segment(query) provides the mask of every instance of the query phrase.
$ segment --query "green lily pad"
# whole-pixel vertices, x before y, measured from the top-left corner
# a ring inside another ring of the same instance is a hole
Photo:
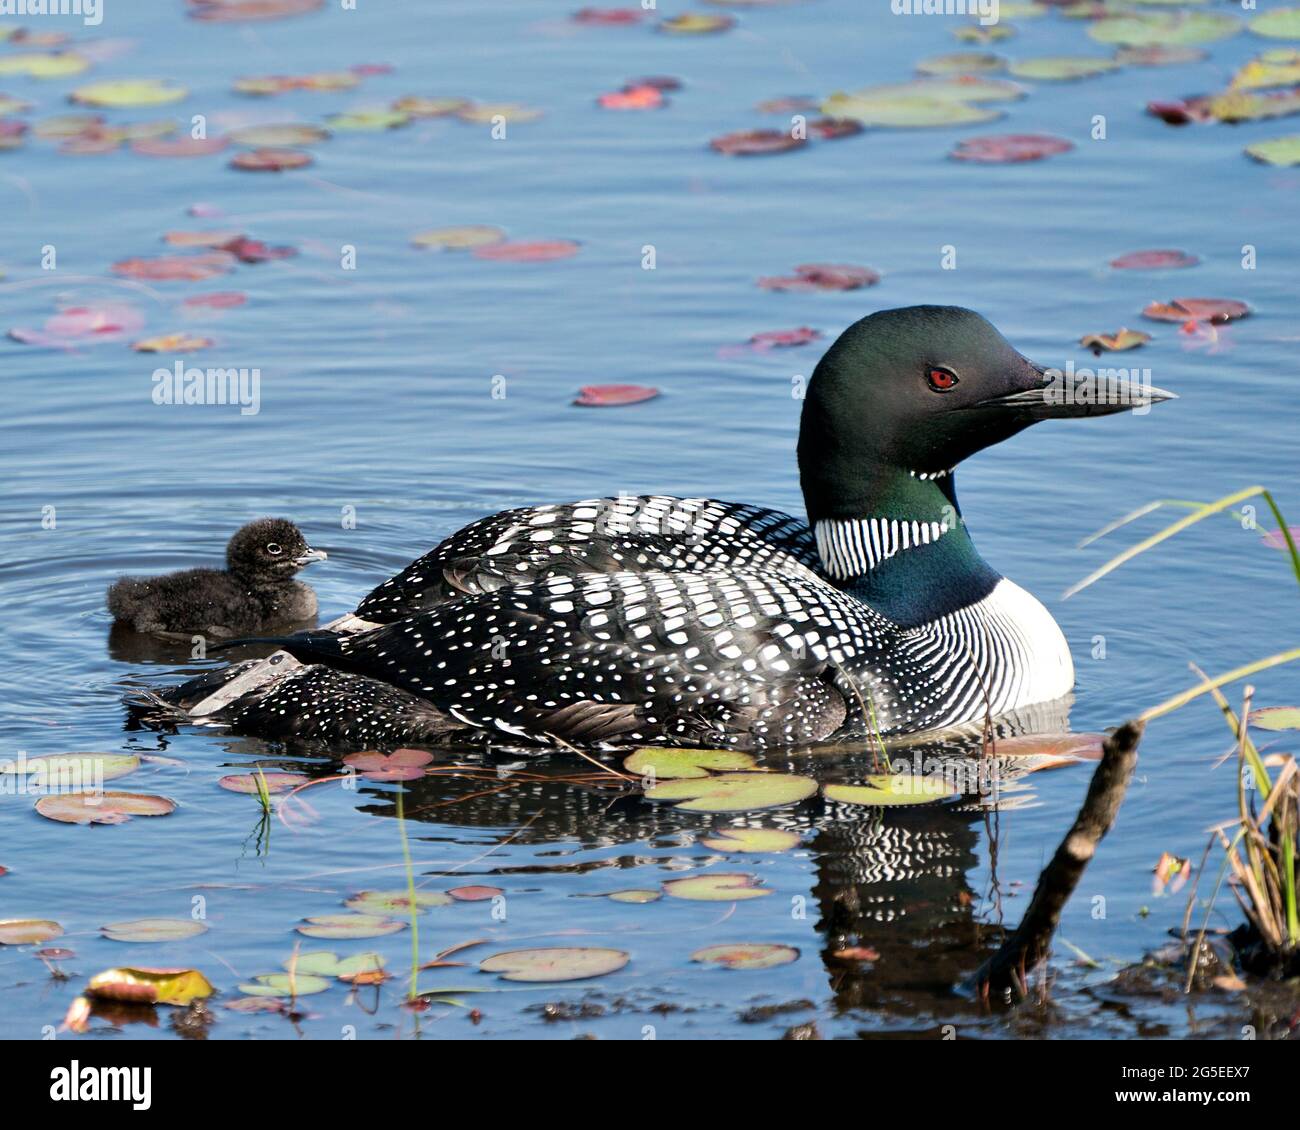
[[[183,940],[206,933],[209,929],[208,924],[192,919],[146,918],[109,924],[101,927],[102,934],[110,940],[137,943],[153,943]]]
[[[1005,71],[1008,61],[1003,57],[992,53],[982,52],[955,52],[922,60],[916,67],[917,73],[927,76],[974,75]]]
[[[249,126],[233,130],[226,137],[235,144],[256,147],[290,147],[311,145],[327,140],[330,136],[329,131],[318,126],[300,123],[287,123]]]
[[[1059,81],[1075,80],[1119,70],[1119,63],[1112,59],[1083,56],[1048,56],[1017,61],[1011,64],[1009,73],[1018,78],[1034,80]]]
[[[869,99],[838,93],[832,95],[822,103],[821,111],[835,118],[855,120],[865,125],[895,128],[923,128],[980,123],[994,121],[1002,115],[999,111],[979,108],[963,102],[937,98],[927,98],[918,96]]]
[[[662,891],[651,889],[627,889],[609,893],[605,896],[612,901],[624,903],[643,904],[658,901],[662,896]]]
[[[695,901],[740,901],[772,895],[773,891],[759,886],[756,876],[739,873],[709,873],[701,875],[671,880],[664,883],[665,893],[672,897]]]
[[[1262,708],[1252,711],[1248,717],[1248,722],[1252,726],[1271,731],[1292,730],[1300,730],[1300,707],[1290,706]]]
[[[62,935],[63,929],[58,922],[47,920],[5,919],[0,921],[0,945],[20,945],[44,943]]]
[[[952,31],[952,35],[960,41],[984,45],[1012,38],[1017,34],[1017,29],[1009,23],[999,23],[987,26],[975,24],[956,27]]]
[[[381,971],[386,963],[383,956],[377,953],[369,952],[342,959],[332,952],[324,951],[312,951],[298,954],[296,961],[290,960],[283,963],[285,969],[292,967],[296,975],[306,974],[325,977],[344,978],[361,974]]]
[[[331,986],[331,981],[319,976],[295,972],[294,974],[284,973],[263,974],[253,977],[251,982],[238,985],[239,991],[248,996],[282,998],[298,997],[312,995],[327,991]]]
[[[1259,14],[1250,21],[1249,28],[1255,34],[1271,38],[1292,39],[1300,40],[1300,8],[1285,8]]]
[[[413,905],[417,913],[422,913],[429,908],[450,905],[454,900],[445,893],[434,891],[416,891],[413,903],[407,890],[390,891],[370,891],[362,892],[347,899],[344,905],[353,910],[367,914],[385,916],[396,914],[409,915]]]
[[[64,788],[80,786],[88,787],[98,782],[119,778],[137,770],[142,762],[136,754],[78,753],[50,754],[16,760],[0,761],[0,774],[21,774],[34,775],[37,781],[49,786]]]
[[[189,92],[184,88],[173,86],[163,80],[149,79],[119,79],[92,83],[76,89],[68,96],[73,102],[100,107],[137,107],[167,104],[184,99]]]
[[[824,787],[823,792],[827,799],[852,805],[887,806],[930,803],[958,795],[958,790],[940,778],[919,778],[908,775],[889,776],[880,775],[867,778],[867,783],[860,785],[830,784]]]
[[[1142,13],[1120,14],[1089,22],[1088,35],[1098,42],[1132,47],[1152,45],[1183,46],[1214,42],[1236,35],[1242,27],[1234,17],[1218,13],[1200,12],[1181,13]]]
[[[527,982],[555,982],[587,979],[606,975],[623,968],[629,962],[629,954],[623,950],[595,947],[552,947],[509,951],[494,955],[482,961],[479,966],[482,971],[500,974],[504,980]]]
[[[718,965],[726,968],[750,970],[771,968],[794,962],[799,956],[799,950],[793,946],[771,943],[723,943],[705,947],[694,952],[691,956],[692,961]]]
[[[403,111],[377,109],[332,115],[325,119],[332,129],[347,131],[382,131],[407,126],[411,121],[411,116]]]
[[[378,937],[394,933],[406,928],[407,923],[371,914],[340,914],[309,917],[296,927],[297,932],[309,937],[340,940]]]
[[[816,793],[818,784],[811,778],[787,774],[769,773],[725,773],[702,779],[685,779],[662,782],[647,790],[644,795],[650,801],[679,801],[678,810],[715,813],[753,811],[798,803]]]
[[[760,853],[784,851],[796,846],[801,842],[800,836],[794,832],[782,829],[764,828],[729,827],[716,830],[710,835],[701,839],[703,845],[719,851]]]
[[[476,247],[505,241],[507,233],[501,228],[489,225],[464,225],[432,229],[415,234],[411,239],[412,245],[423,248],[449,250],[468,250]]]
[[[1245,147],[1245,153],[1255,160],[1269,165],[1285,167],[1300,165],[1300,135],[1291,135],[1255,142]]]
[[[659,779],[695,779],[709,777],[709,771],[746,770],[754,768],[757,763],[753,756],[743,752],[684,748],[643,748],[635,751],[623,762],[626,772],[642,776],[649,775]]]

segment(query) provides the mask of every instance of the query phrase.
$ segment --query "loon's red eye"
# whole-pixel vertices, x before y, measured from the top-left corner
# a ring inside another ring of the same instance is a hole
[[[952,389],[958,382],[957,376],[948,369],[935,367],[930,369],[927,374],[928,381],[932,389],[939,392],[945,392]]]

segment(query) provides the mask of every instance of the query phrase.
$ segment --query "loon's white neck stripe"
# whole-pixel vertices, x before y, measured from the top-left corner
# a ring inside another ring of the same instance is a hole
[[[865,574],[885,560],[905,550],[936,541],[951,528],[946,521],[917,521],[877,518],[859,519],[822,519],[815,523],[815,533],[819,555],[825,572],[836,579],[846,579]]]

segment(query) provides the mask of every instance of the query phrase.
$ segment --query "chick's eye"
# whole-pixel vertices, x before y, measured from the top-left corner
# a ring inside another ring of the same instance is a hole
[[[953,388],[958,382],[956,375],[947,369],[935,367],[928,370],[927,377],[930,386],[934,391],[944,392]]]
[[[282,547],[276,543],[269,543],[266,547],[267,553],[273,556],[279,556],[282,552]]]

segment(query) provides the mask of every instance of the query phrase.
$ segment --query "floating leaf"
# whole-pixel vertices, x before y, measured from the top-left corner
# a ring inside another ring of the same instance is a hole
[[[1124,46],[1173,45],[1183,46],[1214,42],[1233,36],[1240,31],[1241,25],[1234,17],[1217,13],[1188,12],[1184,13],[1127,13],[1112,15],[1090,22],[1087,35],[1099,42]]]
[[[1066,81],[1092,77],[1120,69],[1120,64],[1112,59],[1083,56],[1049,56],[1016,61],[1011,64],[1010,73],[1016,77],[1031,80]]]
[[[33,132],[36,137],[43,139],[64,139],[102,128],[106,124],[103,115],[87,113],[71,113],[43,119],[33,127]]]
[[[1252,726],[1271,731],[1292,730],[1300,730],[1300,707],[1283,707],[1262,708],[1252,711],[1248,717],[1248,722]]]
[[[324,951],[314,951],[298,954],[296,958],[284,963],[286,969],[291,969],[297,974],[306,974],[343,979],[348,979],[363,973],[371,973],[383,970],[385,962],[381,954],[370,952],[341,959],[335,953]]]
[[[795,277],[768,277],[760,278],[757,285],[764,289],[783,291],[802,291],[825,290],[841,291],[852,290],[875,285],[880,281],[881,275],[871,268],[847,265],[817,264],[805,264],[795,267]]]
[[[723,943],[705,947],[692,953],[691,961],[717,965],[730,969],[754,970],[772,968],[794,962],[799,956],[799,949],[787,945],[771,943]]]
[[[1232,89],[1255,89],[1294,85],[1300,82],[1300,49],[1282,48],[1268,51],[1248,62],[1234,75],[1231,85]]]
[[[121,942],[144,943],[171,942],[191,938],[207,932],[209,928],[205,923],[192,919],[145,918],[136,920],[113,923],[101,927],[102,934],[108,939]]]
[[[949,154],[953,159],[978,163],[1016,163],[1043,159],[1069,151],[1074,147],[1072,142],[1066,139],[1044,134],[1012,134],[1008,135],[992,135],[965,139]]]
[[[1004,71],[1008,64],[1005,58],[992,53],[972,52],[956,52],[927,59],[918,63],[916,69],[920,74],[930,76],[971,75]]]
[[[90,979],[85,994],[101,999],[135,1003],[156,1003],[185,1006],[196,1000],[209,998],[215,990],[202,973],[192,969],[121,967],[101,972]]]
[[[144,323],[144,316],[134,308],[120,303],[94,307],[70,307],[49,318],[40,331],[16,328],[8,332],[13,339],[29,344],[60,346],[118,340],[128,332],[139,329]]]
[[[665,893],[672,897],[695,901],[740,901],[772,895],[772,890],[758,886],[758,879],[752,875],[737,873],[709,873],[703,875],[671,880],[664,883]]]
[[[325,0],[191,0],[190,17],[196,20],[215,23],[271,20],[300,15],[323,7]]]
[[[1164,269],[1185,268],[1197,265],[1200,261],[1198,257],[1179,250],[1165,249],[1156,249],[1129,253],[1110,261],[1110,267],[1117,269]]]
[[[1249,22],[1250,31],[1258,35],[1273,38],[1300,40],[1300,8],[1283,8],[1259,14]]]
[[[483,104],[472,104],[457,111],[457,117],[463,121],[476,124],[494,124],[495,119],[500,118],[510,124],[535,121],[543,116],[542,111],[521,104],[507,103]]]
[[[779,153],[807,145],[807,138],[795,137],[788,131],[769,129],[754,129],[734,132],[712,139],[709,144],[711,149],[728,156],[755,156]]]
[[[447,890],[447,894],[457,901],[488,901],[505,893],[502,889],[494,886],[486,885],[464,885]]]
[[[503,242],[506,238],[506,232],[500,228],[488,225],[465,225],[432,229],[418,233],[411,238],[412,244],[417,247],[448,250],[466,250],[481,246]]]
[[[1130,47],[1118,47],[1115,53],[1115,60],[1122,65],[1155,66],[1180,65],[1202,61],[1208,57],[1204,50],[1189,46],[1169,45],[1157,43]]]
[[[63,929],[56,921],[48,920],[0,919],[0,945],[22,945],[43,943],[63,935]]]
[[[84,72],[90,65],[89,60],[74,52],[53,53],[26,53],[0,57],[0,75],[19,75],[39,79],[54,79],[66,77]]]
[[[805,112],[818,109],[819,100],[810,96],[787,96],[761,101],[754,106],[758,112],[785,115]]]
[[[865,125],[905,128],[914,127],[930,127],[991,121],[1000,116],[1000,112],[979,107],[976,103],[1013,100],[1024,96],[1025,89],[1012,82],[979,76],[957,76],[953,77],[917,79],[910,82],[869,87],[848,94],[834,93],[821,104],[823,112],[834,117],[855,119]]]
[[[434,118],[459,114],[463,110],[469,109],[473,104],[467,99],[456,97],[433,97],[407,96],[392,102],[392,110],[416,118]]]
[[[1291,135],[1255,142],[1245,147],[1245,153],[1257,161],[1273,166],[1288,167],[1300,165],[1300,135]]]
[[[291,998],[317,994],[328,990],[331,986],[331,982],[325,978],[295,971],[294,973],[279,973],[258,975],[252,978],[251,982],[238,985],[239,991],[249,996],[280,998]]]
[[[557,239],[555,240],[509,241],[486,243],[474,247],[472,253],[476,258],[497,261],[520,262],[541,262],[567,258],[577,254],[581,244],[571,240]]]
[[[430,908],[451,905],[454,900],[445,893],[433,891],[416,891],[413,902],[407,890],[390,891],[366,891],[353,896],[344,902],[348,908],[368,914],[382,916],[397,914],[409,915],[413,906],[419,914]]]
[[[627,86],[621,91],[602,94],[597,99],[597,103],[601,108],[622,111],[649,110],[662,108],[666,103],[664,95],[658,88],[649,85]]]
[[[306,918],[296,929],[298,933],[311,937],[341,940],[377,937],[395,933],[405,928],[408,923],[371,914],[348,914],[340,913]]]
[[[1017,33],[1016,29],[1009,23],[999,23],[987,26],[971,25],[958,27],[952,30],[953,36],[963,42],[982,44],[987,44],[1004,40],[1014,37]]]
[[[193,255],[165,255],[154,257],[142,257],[119,261],[111,266],[115,274],[150,281],[200,281],[232,270],[234,260],[228,255],[219,251]]]
[[[161,796],[110,791],[101,793],[84,792],[45,796],[36,801],[35,809],[40,815],[55,821],[76,824],[121,824],[136,816],[166,816],[175,810],[175,802]]]
[[[1082,732],[1058,734],[1030,734],[999,738],[993,743],[994,756],[1029,760],[1039,762],[1035,768],[1065,765],[1081,761],[1095,761],[1101,759],[1104,734]]]
[[[1126,351],[1140,346],[1151,340],[1151,335],[1138,331],[1122,328],[1113,334],[1097,333],[1083,335],[1080,340],[1080,345],[1091,350],[1098,356],[1105,351]]]
[[[729,16],[687,13],[678,16],[665,19],[658,24],[658,31],[670,34],[714,34],[724,32],[732,28],[735,24],[734,18]]]
[[[263,785],[267,793],[273,795],[285,792],[307,783],[312,779],[304,774],[285,772],[250,773],[227,775],[220,778],[217,783],[221,787],[226,790],[243,794],[260,795]]]
[[[609,893],[605,896],[612,901],[623,903],[642,904],[658,901],[662,896],[662,892],[654,889],[626,889]]]
[[[552,947],[509,951],[490,956],[481,962],[479,968],[484,972],[499,973],[504,980],[527,982],[556,982],[586,979],[607,975],[623,968],[629,962],[629,955],[621,950],[597,947]]]
[[[433,762],[433,755],[424,750],[400,749],[389,755],[374,751],[367,751],[346,755],[342,760],[366,779],[372,781],[402,781],[416,779],[424,775],[424,767]]]
[[[191,352],[210,347],[214,342],[210,338],[178,332],[140,340],[132,344],[132,349],[138,352],[165,353]]]
[[[1189,99],[1194,113],[1208,113],[1213,119],[1224,122],[1260,121],[1289,116],[1300,112],[1300,86],[1292,88],[1259,92],[1247,91],[1230,91],[1199,100]]]
[[[799,327],[792,330],[770,331],[759,332],[751,336],[747,344],[759,350],[800,346],[819,340],[822,336],[820,331],[807,327]]]
[[[235,307],[243,305],[247,302],[247,296],[241,292],[214,292],[207,294],[193,295],[184,299],[182,305],[186,307],[221,309]]]
[[[196,139],[187,136],[173,139],[159,138],[150,138],[134,141],[130,147],[135,154],[153,157],[182,158],[204,156],[220,152],[229,146],[225,137],[216,137]]]
[[[833,140],[851,136],[864,132],[865,127],[858,121],[850,119],[826,118],[813,119],[807,123],[808,130],[817,137],[823,140]]]
[[[409,125],[411,120],[409,115],[398,110],[386,109],[373,109],[347,113],[331,115],[326,120],[331,129],[344,131],[365,132],[391,130]]]
[[[227,136],[232,143],[242,145],[273,148],[306,146],[328,140],[330,136],[329,131],[317,126],[301,123],[287,123],[249,126],[231,131]]]
[[[596,26],[629,26],[640,22],[645,14],[642,10],[634,8],[594,8],[588,7],[579,10],[571,16],[572,21],[580,24]]]
[[[645,791],[645,799],[659,802],[680,801],[676,808],[683,811],[708,812],[728,812],[753,811],[798,803],[817,792],[817,783],[810,778],[779,773],[726,773],[702,779],[677,780],[660,783]]]
[[[1250,308],[1242,301],[1214,298],[1179,298],[1166,303],[1152,302],[1142,312],[1144,316],[1153,320],[1173,322],[1204,322],[1219,324],[1245,317],[1250,313]]]
[[[314,162],[311,154],[300,150],[273,148],[259,148],[237,154],[230,162],[230,167],[245,171],[278,172],[306,167]]]
[[[574,405],[592,407],[622,406],[642,402],[657,397],[660,391],[652,387],[628,384],[586,386],[582,387],[573,401]]]
[[[920,777],[909,774],[900,774],[892,776],[880,775],[869,777],[862,785],[828,784],[822,790],[827,799],[851,805],[884,806],[929,803],[957,795],[957,790],[941,777]]]
[[[189,93],[185,88],[171,85],[167,80],[146,79],[123,79],[102,81],[77,88],[69,96],[71,101],[86,105],[108,108],[138,107],[168,104],[184,99]]]
[[[79,753],[51,754],[0,761],[0,774],[35,776],[32,785],[45,788],[57,788],[65,791],[71,788],[86,787],[125,776],[140,767],[140,757],[132,754]]]
[[[748,753],[736,751],[681,748],[646,747],[635,751],[623,762],[625,771],[641,776],[650,775],[660,779],[697,779],[709,777],[710,771],[749,770],[756,766],[756,759]]]
[[[754,853],[767,853],[783,851],[796,846],[801,842],[798,834],[784,829],[737,827],[727,827],[718,829],[700,841],[705,846],[720,851]]]

